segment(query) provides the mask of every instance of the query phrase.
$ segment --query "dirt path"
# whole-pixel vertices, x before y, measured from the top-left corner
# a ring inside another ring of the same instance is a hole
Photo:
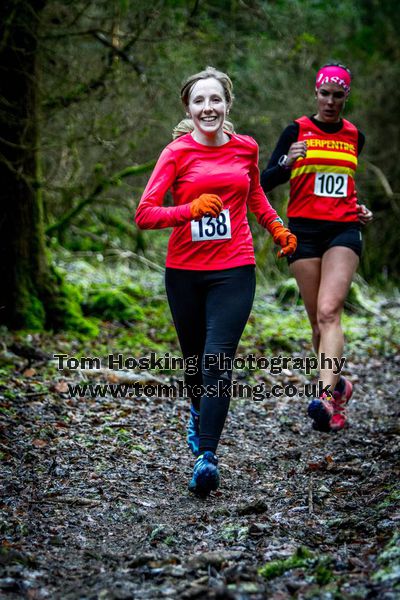
[[[305,415],[305,400],[288,399],[260,402],[234,401],[220,451],[221,489],[205,501],[192,497],[187,491],[193,460],[184,442],[188,408],[184,400],[68,399],[64,384],[46,380],[45,367],[37,367],[31,376],[17,377],[2,387],[1,460],[2,533],[0,598],[58,599],[199,598],[255,599],[314,598],[363,598],[396,599],[400,586],[398,537],[393,537],[400,520],[398,481],[399,405],[397,390],[398,359],[369,359],[367,364],[352,364],[352,379],[358,381],[350,411],[351,428],[336,435],[314,433]],[[263,577],[258,570],[269,563]]]

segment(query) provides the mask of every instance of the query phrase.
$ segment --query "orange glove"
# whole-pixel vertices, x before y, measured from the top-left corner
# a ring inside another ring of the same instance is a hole
[[[194,199],[190,204],[191,219],[198,220],[207,214],[211,215],[213,217],[218,217],[223,208],[223,203],[219,196],[212,194],[201,194],[199,198]]]
[[[267,227],[268,231],[272,235],[274,243],[281,246],[281,250],[279,250],[277,254],[278,258],[282,257],[286,255],[292,255],[295,251],[297,247],[297,239],[295,235],[290,232],[290,230],[285,227],[280,220],[275,220]]]

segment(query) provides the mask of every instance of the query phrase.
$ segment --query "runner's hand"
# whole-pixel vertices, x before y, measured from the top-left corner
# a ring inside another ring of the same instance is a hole
[[[298,158],[305,158],[307,151],[307,146],[306,142],[294,142],[290,147],[288,152],[286,164],[287,167],[291,167]]]
[[[357,205],[358,220],[364,225],[367,224],[373,220],[373,213],[364,205]]]
[[[279,250],[277,254],[278,258],[285,256],[289,256],[294,253],[297,247],[297,239],[295,235],[290,232],[281,222],[276,220],[271,223],[267,228],[270,234],[272,235],[274,243],[281,246],[281,250]]]
[[[212,194],[201,194],[199,198],[194,199],[190,204],[190,210],[191,218],[195,220],[199,220],[204,216],[208,214],[215,218],[217,217],[223,209],[223,205],[222,201],[218,195]]]

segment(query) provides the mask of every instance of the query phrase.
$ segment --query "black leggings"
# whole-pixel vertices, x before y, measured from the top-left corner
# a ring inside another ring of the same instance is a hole
[[[198,371],[192,375],[185,374],[185,380],[194,409],[200,410],[200,453],[207,450],[216,451],[229,408],[230,394],[227,390],[232,378],[232,369],[219,368],[226,366],[211,358],[208,365],[204,358],[219,356],[233,358],[252,307],[255,290],[255,268],[253,264],[240,267],[215,271],[198,271],[167,268],[165,277],[168,300],[184,358],[197,357]],[[206,395],[200,386],[215,386],[223,393],[212,395]]]

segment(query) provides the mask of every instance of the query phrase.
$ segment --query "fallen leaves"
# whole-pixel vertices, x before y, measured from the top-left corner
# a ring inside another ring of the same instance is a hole
[[[32,445],[36,448],[45,448],[48,444],[49,443],[45,440],[39,439],[33,439],[32,441]]]
[[[66,380],[61,380],[55,382],[49,386],[49,390],[55,392],[59,394],[68,394],[69,390],[68,383]]]
[[[265,512],[269,509],[269,505],[262,498],[258,498],[247,503],[242,504],[237,508],[237,512],[239,515],[260,514]]]
[[[310,431],[303,402],[299,400],[269,402],[269,408],[246,401],[233,401],[221,446],[221,489],[205,501],[190,496],[186,487],[194,461],[185,447],[188,406],[184,399],[68,398],[68,385],[81,375],[62,377],[35,365],[36,373],[13,375],[0,405],[0,458],[5,477],[0,484],[3,500],[0,529],[8,544],[18,544],[18,551],[25,557],[30,547],[38,564],[19,564],[17,556],[4,563],[0,552],[0,585],[23,585],[37,595],[74,600],[78,586],[82,595],[97,597],[199,597],[286,597],[290,594],[320,594],[314,580],[318,577],[322,591],[331,575],[323,570],[324,560],[319,571],[307,571],[310,583],[294,569],[266,581],[257,574],[257,567],[274,560],[288,560],[300,546],[307,546],[316,556],[336,559],[329,587],[340,597],[344,581],[352,589],[361,589],[373,571],[378,550],[385,544],[399,518],[393,483],[398,475],[396,454],[395,402],[377,404],[373,410],[363,395],[350,406],[352,429],[335,436],[322,436]],[[393,386],[389,365],[379,384],[387,395]],[[363,385],[373,387],[368,370],[356,365]],[[384,586],[382,577],[373,586]]]

